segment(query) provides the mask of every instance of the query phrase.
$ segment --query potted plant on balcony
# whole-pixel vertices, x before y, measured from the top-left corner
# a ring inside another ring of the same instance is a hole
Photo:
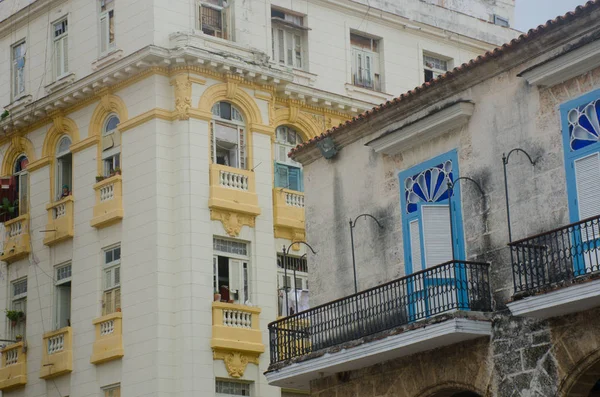
[[[16,342],[21,342],[23,340],[23,336],[21,334],[17,334],[15,337]]]
[[[111,170],[111,177],[117,175],[121,175],[121,169],[118,167],[117,167],[113,170]]]
[[[5,310],[6,313],[6,317],[11,321],[12,325],[12,326],[16,326],[17,322],[25,317],[25,313],[21,311],[11,310],[6,309],[8,310]]]
[[[96,175],[96,183],[103,181],[106,178],[102,175],[98,175],[97,177]]]
[[[214,293],[214,301],[216,302],[220,302],[221,300],[221,295],[218,290],[215,290]]]
[[[19,203],[17,199],[13,202],[12,202],[7,198],[5,196],[0,204],[0,217],[6,217],[8,214],[8,218],[11,219],[13,218],[15,213],[18,213],[18,205]]]

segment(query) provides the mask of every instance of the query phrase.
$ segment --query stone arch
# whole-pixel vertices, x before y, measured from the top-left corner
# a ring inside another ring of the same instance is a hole
[[[560,383],[557,395],[559,397],[588,397],[593,387],[600,379],[600,349],[594,351],[587,356],[580,360],[564,378]]]
[[[11,140],[3,159],[2,164],[2,175],[7,176],[12,175],[15,162],[22,154],[26,155],[30,163],[36,160],[35,155],[35,151],[33,145],[29,139],[22,137],[15,136]]]
[[[90,122],[88,134],[89,137],[102,135],[102,130],[105,121],[108,116],[113,113],[117,114],[121,123],[128,120],[128,110],[123,100],[119,97],[114,95],[107,94],[102,96],[100,102],[96,107],[92,115]]]
[[[447,382],[439,383],[432,387],[428,387],[420,392],[414,397],[453,397],[457,395],[461,397],[490,397],[491,395],[488,391],[480,390],[478,386],[458,381],[449,381]]]
[[[78,143],[80,139],[79,131],[75,122],[68,118],[61,116],[55,116],[53,119],[53,124],[47,133],[43,144],[42,157],[54,158],[56,146],[63,135],[67,135],[70,137],[72,144]]]
[[[299,112],[297,108],[294,109],[290,108],[280,108],[275,111],[275,116],[273,120],[273,127],[276,128],[282,125],[286,125],[291,127],[302,134],[302,138],[306,141],[319,135],[324,131],[309,117],[305,114]]]
[[[247,127],[252,130],[254,124],[263,125],[263,118],[257,104],[250,95],[243,90],[242,91],[237,84],[230,82],[213,85],[205,90],[199,101],[198,108],[201,113],[208,115],[212,115],[212,106],[216,103],[221,101],[228,102],[236,106],[242,113]]]

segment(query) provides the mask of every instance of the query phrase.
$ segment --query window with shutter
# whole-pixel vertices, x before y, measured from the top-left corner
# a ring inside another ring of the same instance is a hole
[[[423,238],[423,243],[425,250],[425,261],[426,267],[431,267],[448,261],[452,259],[452,248],[450,228],[450,220],[447,205],[440,205],[436,206],[422,206]]]
[[[198,11],[198,23],[197,27],[205,34],[211,36],[221,38],[228,40],[233,40],[233,0],[203,0],[198,3],[197,9]]]
[[[214,119],[210,124],[210,128],[212,152],[212,162],[236,168],[248,169],[246,149],[246,131],[244,121],[238,109],[226,102],[218,102],[213,106],[212,111]]]
[[[103,296],[102,308],[103,316],[120,310],[121,306],[120,275],[121,253],[120,246],[115,246],[104,250],[104,283],[103,287],[104,291]]]
[[[113,385],[111,386],[105,387],[103,388],[104,396],[105,397],[120,397],[120,385]]]
[[[250,278],[248,255],[248,248],[246,243],[232,240],[219,238],[215,237],[213,241],[213,248],[215,252],[213,259],[213,284],[217,292],[221,294],[221,299],[226,302],[232,301],[236,303],[243,304],[250,299]]]
[[[12,282],[12,289],[11,310],[24,313],[17,321],[16,321],[11,324],[10,332],[13,339],[18,335],[22,335],[25,340],[27,305],[27,291],[28,289],[27,278],[23,278]]]
[[[101,55],[109,52],[115,48],[115,39],[114,0],[100,0],[100,51]]]
[[[12,96],[13,100],[18,98],[25,94],[25,57],[26,53],[25,40],[19,43],[12,46]]]
[[[304,56],[304,48],[306,39],[304,22],[304,18],[299,15],[290,13],[277,9],[272,9],[271,14],[272,28],[272,60],[280,64],[293,68],[302,69],[305,63],[303,60]]]
[[[68,19],[64,19],[53,24],[54,55],[55,73],[55,79],[59,79],[68,73]]]
[[[372,38],[356,33],[350,33],[350,42],[352,49],[352,79],[353,85],[378,91],[381,91],[380,76],[380,64],[378,51],[379,45],[379,39]]]
[[[294,147],[303,142],[302,138],[298,132],[291,128],[286,126],[281,126],[276,129],[276,138],[274,151],[275,155],[275,163],[274,167],[275,179],[275,187],[288,189],[298,191],[303,191],[303,177],[301,164],[290,159],[287,155]]]

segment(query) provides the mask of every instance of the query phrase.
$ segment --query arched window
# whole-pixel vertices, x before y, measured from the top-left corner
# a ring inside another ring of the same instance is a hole
[[[276,131],[275,154],[275,187],[284,188],[297,191],[303,191],[303,176],[301,164],[294,161],[288,157],[289,151],[297,145],[302,143],[302,137],[293,129],[286,126],[279,126]]]
[[[116,114],[109,115],[104,124],[102,132],[102,149],[103,171],[104,176],[108,177],[120,171],[120,135],[117,127],[120,122],[120,120]]]
[[[59,139],[56,151],[56,199],[59,200],[70,195],[72,187],[72,155],[70,151],[71,140],[68,136],[64,136]]]
[[[228,102],[217,102],[212,108],[213,120],[211,126],[212,162],[219,164],[237,168],[246,169],[247,165],[246,142],[246,130],[243,118],[240,111]]]

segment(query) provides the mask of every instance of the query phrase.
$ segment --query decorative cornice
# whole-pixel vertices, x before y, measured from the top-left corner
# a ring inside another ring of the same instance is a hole
[[[156,108],[148,111],[139,115],[119,124],[119,131],[122,133],[126,131],[136,127],[146,122],[156,118],[164,120],[171,121],[178,117],[175,113],[165,109],[160,108]]]

